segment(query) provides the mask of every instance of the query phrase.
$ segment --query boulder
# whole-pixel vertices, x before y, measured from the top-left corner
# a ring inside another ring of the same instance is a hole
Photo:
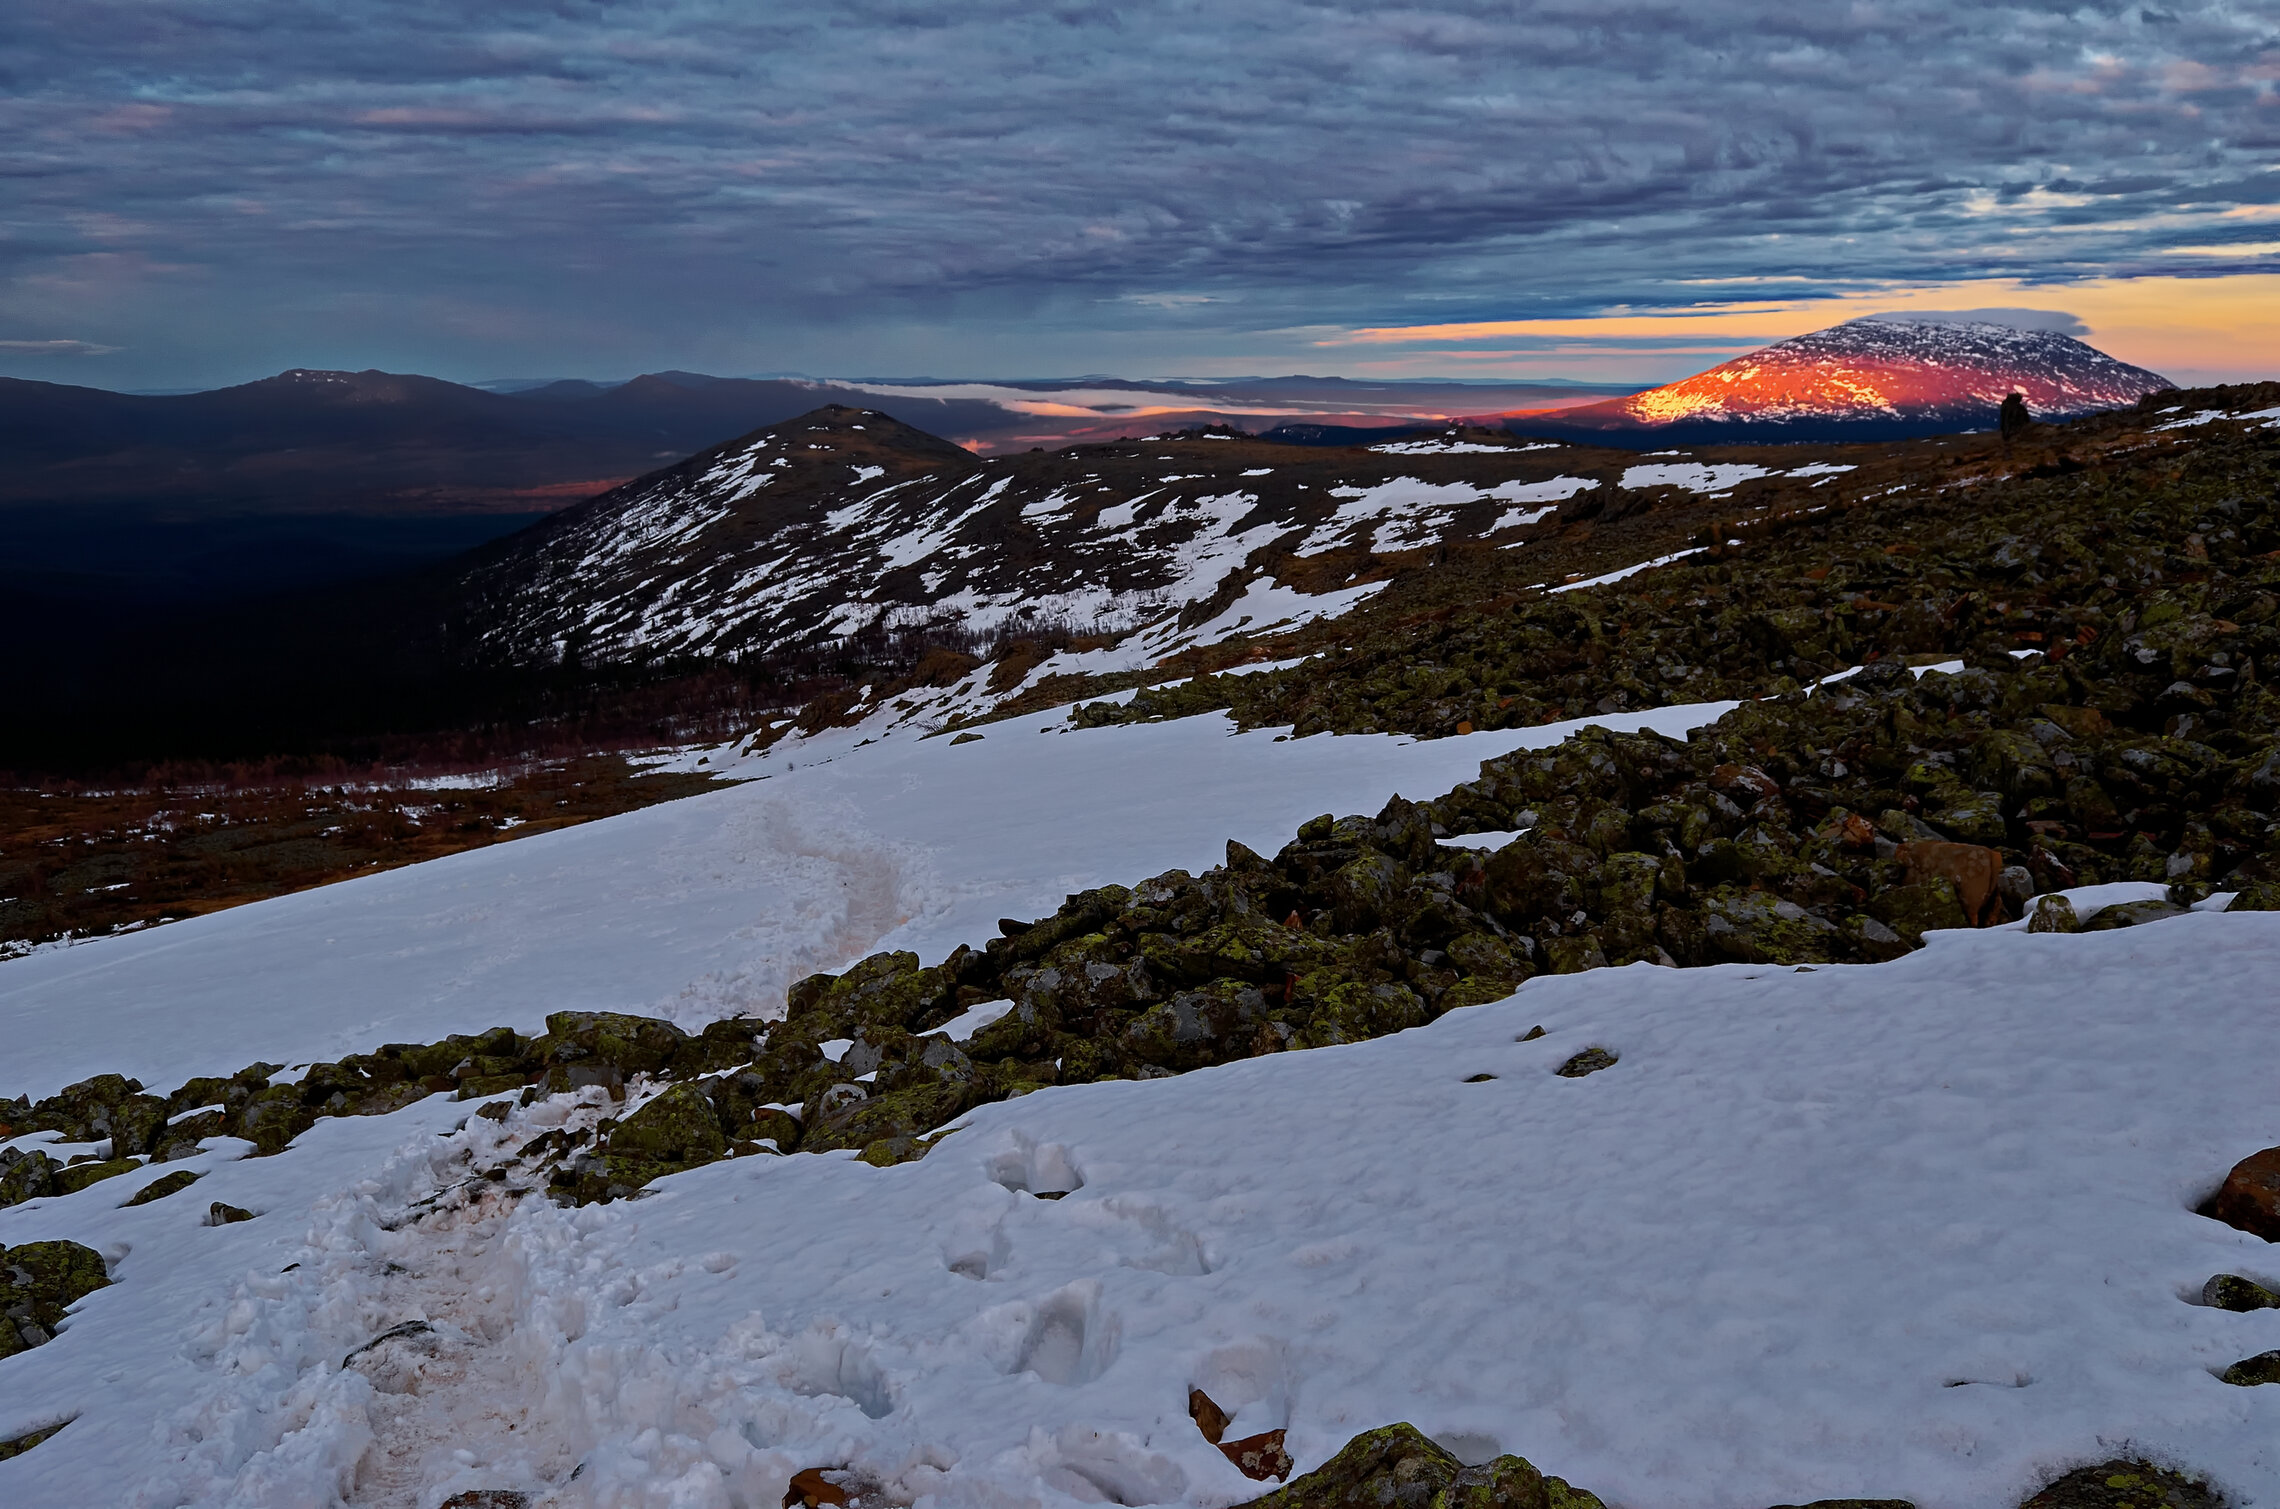
[[[1401,1423],[1362,1433],[1321,1467],[1246,1505],[1241,1509],[1603,1509],[1597,1497],[1541,1473],[1523,1458],[1509,1455],[1469,1468],[1409,1424]]]
[[[138,1170],[143,1166],[139,1159],[123,1158],[113,1160],[68,1164],[54,1176],[57,1192],[65,1194],[73,1193],[107,1179]]]
[[[2062,895],[2046,894],[2030,909],[2027,930],[2031,933],[2073,933],[2080,930],[2081,924],[2072,902]]]
[[[685,1050],[689,1036],[671,1022],[619,1013],[567,1011],[547,1015],[546,1057],[550,1063],[567,1066],[598,1065],[615,1069],[622,1076],[660,1072]]]
[[[45,1343],[58,1328],[69,1306],[110,1282],[101,1255],[82,1244],[59,1240],[35,1242],[0,1250],[0,1357]]]
[[[2280,1349],[2265,1352],[2232,1364],[2219,1376],[2222,1382],[2236,1386],[2255,1386],[2280,1383]]]
[[[2256,1152],[2235,1165],[2213,1196],[2199,1208],[2200,1213],[2270,1242],[2280,1241],[2280,1146]]]
[[[125,1202],[122,1208],[144,1205],[177,1193],[193,1184],[202,1175],[190,1170],[178,1170],[164,1175],[144,1186]]]
[[[56,1176],[60,1166],[45,1152],[35,1149],[11,1156],[0,1152],[0,1180],[0,1207],[9,1206],[56,1193]]]
[[[2163,920],[2188,914],[2189,908],[2161,899],[2148,899],[2140,901],[2119,903],[2101,907],[2082,927],[2081,931],[2090,932],[2120,929]]]
[[[1953,881],[1943,876],[1916,883],[1890,887],[1876,892],[1868,902],[1871,914],[1908,938],[1919,938],[1927,931],[1973,925]]]
[[[1764,891],[1723,890],[1706,899],[1703,909],[1704,948],[1713,961],[1786,964],[1833,961],[1842,936],[1833,924],[1790,901]]]
[[[2233,1274],[2218,1274],[2207,1281],[2202,1293],[2202,1302],[2211,1307],[2234,1312],[2246,1312],[2270,1308],[2280,1308],[2280,1295],[2249,1279]]]
[[[664,1174],[713,1162],[727,1155],[727,1140],[710,1098],[694,1083],[682,1082],[671,1085],[609,1131],[604,1158],[612,1181],[637,1186]]]

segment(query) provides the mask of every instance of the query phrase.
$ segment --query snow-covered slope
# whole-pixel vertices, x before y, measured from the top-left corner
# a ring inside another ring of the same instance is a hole
[[[469,642],[486,657],[524,663],[760,653],[920,625],[987,634],[1007,624],[1057,624],[1116,632],[1169,619],[1194,606],[1289,577],[1304,595],[1336,590],[1367,564],[1367,552],[1422,549],[1451,538],[1510,538],[1562,500],[1597,487],[1610,456],[1493,443],[1426,457],[1274,445],[1236,436],[1183,437],[984,460],[876,413],[833,407],[754,433],[570,510],[510,542],[469,578],[462,617]],[[1318,560],[1347,553],[1342,569]]]
[[[193,1074],[229,1074],[258,1058],[296,1063],[493,1024],[535,1030],[550,1010],[609,1009],[673,1016],[693,1026],[741,1011],[777,1011],[786,983],[884,947],[911,948],[930,960],[995,935],[997,917],[1046,915],[1077,889],[1221,863],[1229,837],[1272,851],[1318,812],[1376,811],[1392,792],[1429,797],[1475,775],[1482,759],[1563,739],[1578,723],[1430,740],[1363,735],[1278,742],[1272,730],[1235,735],[1222,716],[1072,732],[1062,711],[991,724],[983,741],[961,745],[887,730],[890,714],[810,739],[793,736],[743,764],[714,763],[748,784],[597,822],[129,934],[0,963],[1,1091],[41,1096],[88,1074],[113,1070],[170,1086]],[[1684,732],[1725,713],[1725,703],[1590,719],[1610,727]]]
[[[2019,392],[2036,418],[2054,420],[2130,406],[2145,394],[2173,386],[2166,380],[2061,334],[1994,324],[1866,318],[1785,340],[1692,377],[1633,396],[1516,421],[1514,427],[1550,433],[1681,436],[1692,442],[1938,433],[1945,430],[1989,427],[2007,393]]]
[[[2206,914],[2109,935],[1946,934],[1897,964],[1812,971],[1628,969],[1532,980],[1516,996],[1383,1041],[1264,1058],[1172,1079],[1054,1088],[980,1110],[924,1162],[878,1171],[843,1157],[745,1158],[674,1177],[643,1200],[567,1212],[467,1176],[549,1126],[614,1108],[547,1102],[494,1124],[435,1100],[385,1119],[326,1122],[280,1157],[235,1163],[219,1148],[194,1194],[260,1211],[254,1222],[206,1229],[183,1198],[122,1211],[109,1187],[0,1212],[0,1242],[66,1235],[101,1247],[116,1272],[52,1345],[0,1363],[0,1436],[76,1416],[54,1440],[0,1467],[0,1499],[16,1509],[87,1505],[431,1505],[460,1488],[521,1488],[541,1504],[773,1509],[792,1471],[838,1465],[939,1509],[1091,1503],[1229,1505],[1257,1493],[1187,1422],[1187,1389],[1208,1390],[1246,1432],[1284,1427],[1302,1472],[1363,1428],[1406,1418],[1469,1458],[1514,1451],[1618,1504],[1736,1509],[1838,1496],[2008,1506],[2061,1469],[2134,1451],[2208,1471],[2239,1509],[2280,1503],[2280,1390],[2226,1387],[2212,1373],[2280,1341],[2280,1314],[2228,1314],[2191,1302],[2213,1272],[2273,1277],[2269,1246],[2190,1211],[2231,1160],[2268,1141],[2280,919]],[[1552,1071],[1585,1045],[1616,1053],[1614,1067],[1574,1080]],[[342,1365],[351,1350],[411,1319],[431,1327]]]

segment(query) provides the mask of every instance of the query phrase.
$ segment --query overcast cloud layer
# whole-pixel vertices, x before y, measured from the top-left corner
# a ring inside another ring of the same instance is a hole
[[[966,374],[1202,370],[1285,351],[1284,367],[1336,368],[1309,339],[1352,326],[1556,316],[1901,283],[2280,269],[2280,4],[1648,3],[1020,3],[517,0],[10,0],[0,24],[0,371],[118,387],[235,379],[290,364],[405,366],[465,377],[656,368]]]

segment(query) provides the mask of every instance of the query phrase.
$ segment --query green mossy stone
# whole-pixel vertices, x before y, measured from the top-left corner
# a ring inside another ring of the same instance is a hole
[[[456,1099],[467,1100],[516,1093],[524,1085],[524,1076],[518,1072],[502,1074],[471,1076],[460,1081]]]
[[[1523,1458],[1507,1455],[1470,1468],[1405,1422],[1358,1434],[1326,1464],[1245,1505],[1240,1509],[1604,1509],[1598,1497],[1544,1474]]]
[[[195,1183],[201,1176],[197,1171],[177,1170],[161,1177],[144,1186],[125,1202],[122,1209],[148,1204],[175,1194]]]
[[[568,1065],[590,1063],[612,1066],[623,1075],[660,1072],[685,1048],[688,1036],[671,1022],[619,1013],[603,1012],[556,1012],[546,1018],[549,1060]],[[449,1073],[457,1058],[437,1072]]]
[[[2204,1287],[2202,1298],[2204,1304],[2227,1311],[2244,1312],[2280,1307],[2280,1295],[2251,1280],[2237,1275],[2221,1274],[2212,1277]]]
[[[2259,882],[2247,885],[2238,890],[2225,910],[2229,912],[2280,911],[2280,884]]]
[[[2233,1364],[2220,1375],[2221,1381],[2235,1386],[2256,1386],[2280,1383],[2280,1349],[2261,1353]]]
[[[2019,1509],[2225,1509],[2226,1500],[2200,1479],[2141,1460],[2117,1459],[2070,1471],[2024,1501]]]
[[[317,1113],[302,1104],[298,1085],[273,1086],[256,1092],[236,1118],[235,1134],[255,1143],[258,1155],[275,1155],[317,1120]]]
[[[2058,895],[2044,895],[2030,903],[2027,931],[2031,933],[2073,933],[2081,930],[2082,925],[2074,907],[2066,897]]]
[[[99,1162],[68,1165],[56,1174],[55,1181],[58,1193],[71,1194],[107,1179],[138,1170],[144,1165],[134,1157]]]
[[[823,1115],[802,1133],[801,1151],[863,1150],[883,1140],[903,1139],[916,1143],[987,1098],[987,1086],[976,1084],[947,1083],[910,1089],[863,1100]],[[1010,1078],[999,1083],[1009,1093],[1030,1081]]]
[[[727,1155],[727,1139],[710,1099],[698,1085],[685,1082],[672,1084],[612,1129],[607,1139],[610,1157],[689,1167],[710,1162]]]
[[[0,1461],[9,1460],[30,1450],[56,1435],[69,1421],[6,1440],[0,1440]],[[12,1333],[4,1318],[0,1318],[0,1356],[7,1356],[7,1335]]]
[[[1706,898],[1703,905],[1704,946],[1718,959],[1736,962],[1783,964],[1830,962],[1836,958],[1844,940],[1836,926],[1786,899],[1764,891],[1727,891]]]
[[[1541,944],[1549,972],[1556,974],[1571,974],[1604,967],[1608,962],[1599,940],[1594,934],[1585,933],[1578,936],[1566,936],[1548,939]]]
[[[2141,901],[2119,903],[2100,908],[2080,929],[2084,932],[2096,932],[2126,928],[2186,915],[2190,909],[2162,899],[2150,899]]]
[[[33,1149],[0,1170],[0,1207],[15,1205],[31,1199],[52,1195],[56,1190],[56,1176],[61,1166],[45,1152]]]
[[[110,1283],[101,1255],[81,1243],[53,1239],[0,1249],[0,1314],[12,1316],[17,1325],[12,1338],[18,1346],[37,1345],[57,1329],[72,1304]],[[25,1329],[27,1320],[38,1335]]]
[[[1888,887],[1873,894],[1868,905],[1869,913],[1907,938],[1918,938],[1926,931],[1966,927],[1969,922],[1953,882],[1943,876],[1912,884]]]
[[[1936,815],[1934,821],[1956,839],[1963,842],[1999,847],[2006,842],[2008,830],[2004,817],[2002,798],[1994,793],[1973,792],[1943,807]]]

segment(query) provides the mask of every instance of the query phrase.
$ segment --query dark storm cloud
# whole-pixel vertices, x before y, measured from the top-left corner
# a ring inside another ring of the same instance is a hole
[[[224,350],[313,360],[391,341],[552,367],[636,364],[668,351],[871,361],[920,326],[953,355],[961,332],[1193,331],[1555,316],[1749,294],[1742,278],[1807,280],[1824,289],[2018,275],[2057,279],[2160,267],[2170,244],[2239,241],[2227,270],[2268,265],[2273,221],[2221,213],[2280,200],[2280,31],[2267,4],[1620,3],[967,3],[424,3],[420,0],[13,0],[0,30],[0,337],[120,344],[143,354]]]

